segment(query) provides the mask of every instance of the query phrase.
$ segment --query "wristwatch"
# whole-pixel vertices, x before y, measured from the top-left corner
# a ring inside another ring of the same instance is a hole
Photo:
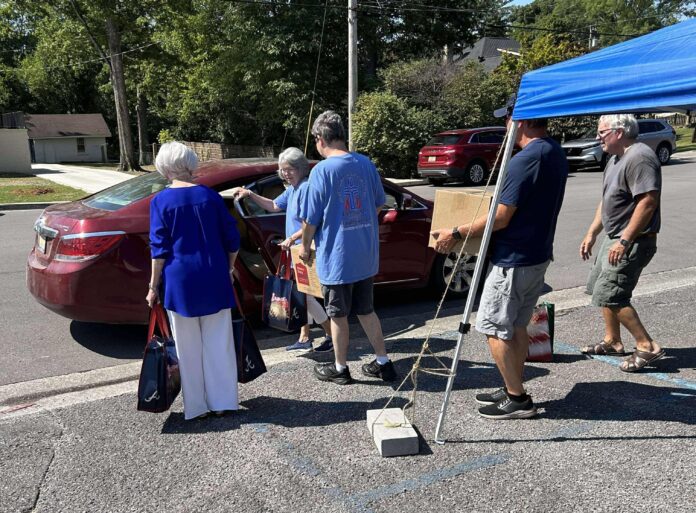
[[[458,228],[456,225],[452,230],[452,235],[453,239],[458,240],[462,240],[463,238],[461,234],[458,230]]]
[[[625,239],[621,238],[619,241],[619,242],[623,247],[627,249],[631,246],[631,242]]]

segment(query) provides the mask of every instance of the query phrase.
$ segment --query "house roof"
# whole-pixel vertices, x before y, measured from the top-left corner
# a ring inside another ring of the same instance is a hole
[[[483,37],[472,46],[464,49],[461,54],[454,58],[455,63],[463,64],[469,61],[481,62],[487,71],[491,71],[497,67],[501,62],[502,58],[502,54],[498,49],[509,50],[518,52],[520,48],[519,43],[514,39],[502,37]]]
[[[37,139],[67,137],[111,137],[111,133],[102,115],[98,114],[25,114],[25,124],[28,131],[28,137],[31,139]]]

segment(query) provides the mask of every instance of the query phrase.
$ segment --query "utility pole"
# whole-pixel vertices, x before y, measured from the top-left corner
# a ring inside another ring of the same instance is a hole
[[[589,30],[589,34],[588,49],[591,50],[597,46],[597,33],[594,27],[595,26],[590,25]]]
[[[357,56],[357,0],[348,0],[348,59],[348,134],[349,150],[354,151],[353,132],[353,116],[357,95],[358,84],[357,79],[358,75]]]

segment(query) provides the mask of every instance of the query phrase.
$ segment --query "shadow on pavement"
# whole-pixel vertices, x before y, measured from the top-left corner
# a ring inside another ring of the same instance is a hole
[[[564,353],[560,354],[557,353],[553,355],[553,361],[549,363],[564,364],[568,364],[575,363],[579,361],[584,361],[591,357],[586,355],[578,353],[579,354],[568,354]]]
[[[643,373],[658,372],[679,374],[681,370],[691,369],[692,370],[696,369],[696,348],[675,348],[665,347],[666,358],[654,363],[652,367],[645,368],[638,372]]]
[[[678,422],[691,425],[696,423],[696,391],[691,389],[654,386],[624,381],[577,383],[564,399],[538,403],[537,406],[546,409],[542,416],[552,419],[577,419],[599,421],[622,421],[626,422],[643,421]]]
[[[73,321],[70,324],[70,333],[74,340],[87,349],[96,353],[113,358],[134,359],[142,357],[147,335],[147,325],[106,325],[99,323],[92,323]]]
[[[59,171],[45,168],[32,168],[32,174],[36,175],[47,174],[60,174],[63,172]]]
[[[306,401],[275,397],[261,396],[239,403],[242,408],[223,417],[209,417],[199,420],[186,421],[182,412],[172,412],[162,427],[162,434],[180,434],[221,432],[239,429],[243,425],[253,425],[258,433],[267,431],[269,425],[289,427],[325,426],[365,420],[365,410],[382,408],[387,399],[381,399],[370,402],[350,401],[332,402],[314,401],[310,400]],[[396,397],[389,406],[400,407],[406,404],[406,399]]]

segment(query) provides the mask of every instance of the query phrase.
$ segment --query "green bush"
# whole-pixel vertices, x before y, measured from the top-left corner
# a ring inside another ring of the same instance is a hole
[[[392,178],[408,178],[415,174],[417,163],[417,155],[419,150],[432,134],[437,131],[442,122],[434,118],[432,112],[425,109],[409,106],[406,101],[388,92],[374,92],[361,95],[358,99],[353,120],[353,137],[356,150],[369,156],[383,175]]]

